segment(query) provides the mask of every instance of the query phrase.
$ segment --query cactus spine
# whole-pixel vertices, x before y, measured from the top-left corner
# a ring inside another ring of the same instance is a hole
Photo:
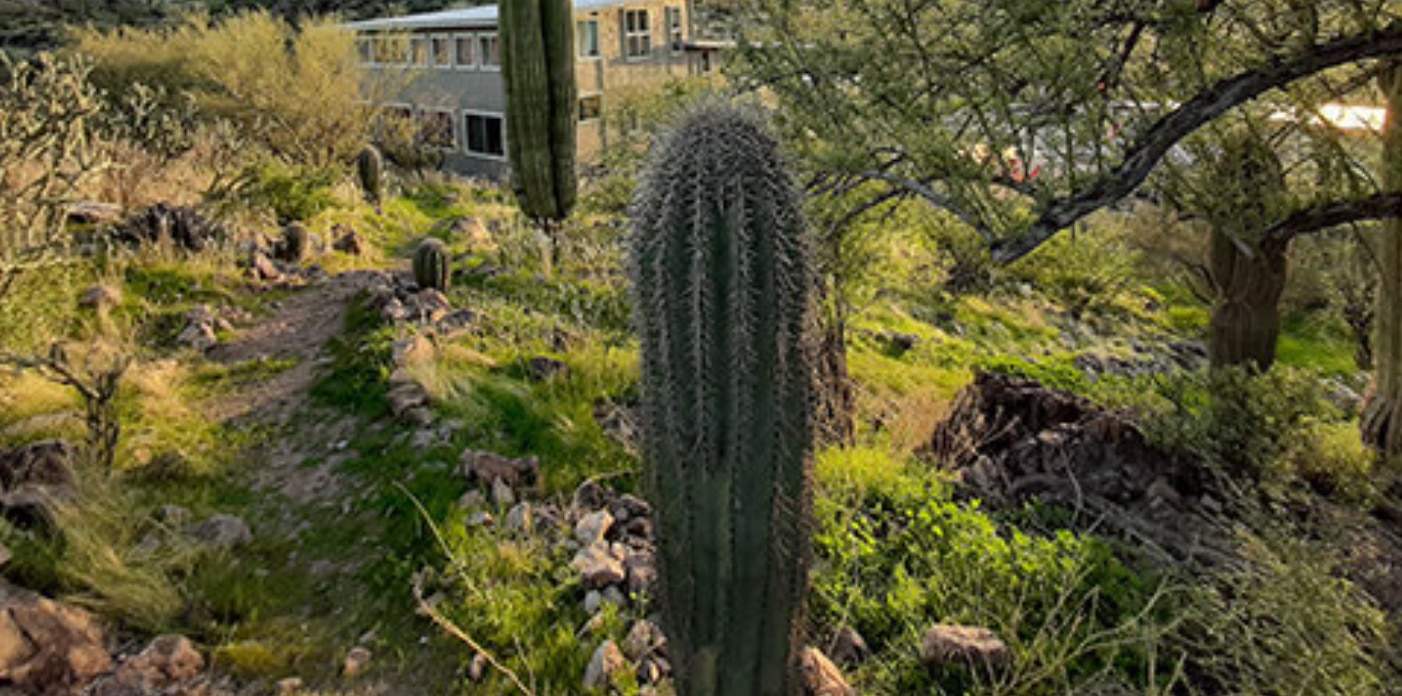
[[[372,145],[367,145],[360,151],[356,162],[358,179],[366,200],[379,209],[383,201],[384,177],[384,159],[379,150]]]
[[[786,696],[799,692],[796,639],[806,585],[809,550],[810,465],[813,431],[812,271],[799,195],[775,141],[757,115],[719,103],[697,109],[657,146],[634,199],[631,268],[642,352],[644,480],[658,516],[661,607],[681,696]]]
[[[420,244],[415,253],[413,260],[413,271],[415,282],[421,290],[433,289],[446,292],[449,288],[451,279],[450,263],[445,245],[439,239],[429,238]]]
[[[524,214],[535,221],[560,221],[570,216],[577,194],[575,170],[577,134],[573,0],[514,0],[499,4],[503,75],[506,89],[508,155],[518,199]]]

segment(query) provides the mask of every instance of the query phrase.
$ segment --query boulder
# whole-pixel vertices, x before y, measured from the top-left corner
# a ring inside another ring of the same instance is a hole
[[[582,517],[575,526],[574,535],[576,540],[587,546],[604,540],[613,524],[614,518],[607,510],[597,510]]]
[[[975,667],[1003,667],[1009,663],[1011,656],[1007,645],[990,630],[986,628],[944,624],[938,624],[927,630],[922,639],[920,654],[922,662],[930,668],[942,668],[954,666]]]
[[[35,593],[0,582],[0,684],[10,684],[21,693],[33,696],[76,696],[87,684],[111,668],[111,659],[105,647],[104,632],[96,617],[83,610],[47,599]]]
[[[54,527],[53,502],[71,497],[75,490],[74,466],[76,453],[73,447],[64,440],[48,440],[9,450],[0,449],[0,515],[19,527],[48,529]]]

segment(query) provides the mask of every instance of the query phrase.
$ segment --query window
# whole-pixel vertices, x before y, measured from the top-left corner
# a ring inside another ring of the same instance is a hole
[[[365,66],[372,65],[376,63],[375,49],[374,40],[368,37],[360,37],[356,42],[358,59],[360,64]]]
[[[458,144],[453,111],[449,109],[424,109],[419,112],[418,139],[422,144],[444,150],[457,150]]]
[[[681,7],[666,7],[665,12],[669,45],[670,49],[673,54],[680,53],[684,50],[684,37],[682,11]]]
[[[454,53],[454,49],[451,37],[444,35],[438,35],[431,38],[431,62],[434,67],[440,69],[447,69],[453,67]]]
[[[577,23],[577,35],[576,39],[579,49],[579,58],[596,58],[600,57],[599,36],[599,27],[598,20],[582,20]]]
[[[429,65],[428,42],[427,37],[418,36],[410,38],[410,53],[412,64],[417,67],[425,67]]]
[[[501,65],[499,47],[499,41],[496,34],[484,34],[480,36],[481,58],[481,64],[484,69],[490,69],[499,70]]]
[[[630,59],[644,59],[651,56],[651,36],[649,28],[649,15],[646,9],[641,10],[625,10],[624,15],[624,26],[625,56]]]
[[[454,38],[456,49],[456,67],[460,69],[475,69],[477,65],[477,37],[472,34],[457,34]]]
[[[375,63],[383,65],[403,65],[408,62],[409,54],[409,44],[404,36],[382,36],[374,39]]]
[[[487,157],[500,158],[505,156],[504,124],[501,115],[467,113],[464,118],[466,141],[466,149],[468,153]]]
[[[598,120],[601,116],[602,112],[602,99],[600,95],[590,95],[579,98],[579,122],[586,122]]]

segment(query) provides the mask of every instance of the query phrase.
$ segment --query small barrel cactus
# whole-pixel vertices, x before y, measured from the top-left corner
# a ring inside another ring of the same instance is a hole
[[[777,143],[759,116],[742,108],[715,103],[696,109],[656,146],[633,203],[631,269],[642,362],[642,443],[644,483],[657,513],[661,609],[681,696],[784,696],[799,693],[798,638],[810,550],[810,463],[813,444],[814,346],[812,335],[815,279],[797,187],[786,168]]]
[[[281,256],[285,261],[293,263],[301,263],[307,258],[310,248],[310,235],[306,228],[298,224],[292,224],[285,227],[281,248]]]
[[[367,145],[362,149],[357,157],[356,164],[358,179],[366,200],[378,209],[382,204],[384,196],[384,158],[378,149],[372,145]]]
[[[422,242],[415,252],[413,260],[413,272],[415,281],[420,289],[432,289],[446,292],[450,287],[451,275],[449,255],[443,242],[435,238],[430,238]]]

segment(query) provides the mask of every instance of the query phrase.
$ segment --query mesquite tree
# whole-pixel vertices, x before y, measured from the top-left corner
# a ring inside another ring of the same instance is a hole
[[[681,696],[787,696],[798,693],[797,640],[809,555],[810,456],[813,445],[813,358],[812,319],[814,279],[800,197],[774,139],[756,115],[734,107],[710,104],[689,115],[656,148],[634,199],[631,265],[642,352],[643,456],[647,489],[657,511],[662,612]]]
[[[513,183],[522,212],[553,237],[553,231],[571,212],[576,201],[577,111],[573,9],[573,0],[515,0],[500,4],[501,49],[507,101],[506,119],[508,150]]]

